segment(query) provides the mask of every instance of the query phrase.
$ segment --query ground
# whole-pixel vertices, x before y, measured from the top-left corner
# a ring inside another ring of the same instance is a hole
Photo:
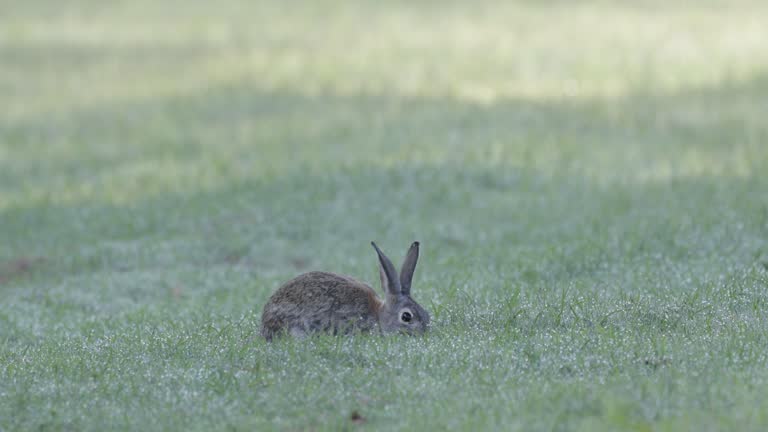
[[[764,2],[374,2],[299,1],[149,2],[1,2],[0,25],[0,430],[390,430],[768,430],[768,57],[768,5]],[[373,239],[398,263],[413,240],[420,240],[423,254],[414,279],[413,297],[433,314],[432,330],[424,337],[316,337],[267,343],[257,336],[262,305],[280,283],[308,270],[336,271],[378,284]]]

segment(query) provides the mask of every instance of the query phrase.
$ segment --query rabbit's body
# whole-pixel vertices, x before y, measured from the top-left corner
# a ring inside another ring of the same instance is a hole
[[[284,331],[297,336],[316,331],[325,331],[335,333],[346,333],[353,330],[368,331],[378,327],[378,313],[384,304],[371,287],[350,277],[327,272],[309,272],[301,275],[289,281],[278,289],[264,308],[261,333],[266,339],[270,339],[279,332]]]
[[[429,314],[410,297],[411,282],[419,252],[419,242],[414,242],[407,254],[400,275],[386,256],[373,244],[379,257],[381,282],[386,295],[383,301],[370,286],[347,276],[326,272],[312,272],[303,274],[287,282],[275,292],[263,308],[261,335],[268,340],[283,332],[297,337],[313,332],[322,331],[337,334],[345,334],[355,331],[366,332],[370,331],[420,333],[426,329],[429,322]]]

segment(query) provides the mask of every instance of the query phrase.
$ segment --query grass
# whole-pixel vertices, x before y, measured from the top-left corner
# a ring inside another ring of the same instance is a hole
[[[765,430],[768,426],[768,237],[768,27],[768,9],[763,2],[523,2],[512,4],[445,2],[223,2],[54,2],[4,2],[0,22],[0,430],[388,430]],[[366,336],[265,342],[257,337],[261,307],[280,283],[310,268],[337,271],[374,283],[378,277],[371,239],[399,262],[412,239],[422,241],[422,257],[414,282],[414,297],[433,314],[433,330],[423,338]]]

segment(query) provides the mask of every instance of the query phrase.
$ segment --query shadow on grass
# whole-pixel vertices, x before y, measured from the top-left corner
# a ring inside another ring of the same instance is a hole
[[[8,156],[1,160],[3,188],[9,194],[26,187],[37,189],[66,187],[98,191],[132,189],[131,199],[141,199],[140,182],[150,192],[161,193],[187,189],[227,187],[228,183],[300,173],[313,168],[318,174],[350,166],[381,168],[409,162],[432,165],[445,163],[523,168],[546,175],[564,174],[602,179],[633,181],[697,175],[742,176],[766,171],[768,163],[768,128],[762,118],[768,93],[768,79],[762,75],[752,80],[668,95],[634,94],[616,101],[552,101],[508,100],[487,106],[451,99],[407,98],[394,95],[303,95],[284,90],[264,91],[245,81],[202,90],[196,94],[125,103],[118,101],[62,114],[46,115],[20,124],[3,124],[3,140]],[[74,192],[75,199],[93,192]],[[24,201],[24,196],[18,193],[14,201]]]

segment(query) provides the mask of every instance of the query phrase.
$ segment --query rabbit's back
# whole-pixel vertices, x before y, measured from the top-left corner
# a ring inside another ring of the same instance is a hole
[[[287,282],[276,291],[266,304],[263,311],[261,333],[268,340],[280,332],[287,332],[296,335],[303,335],[310,332],[321,331],[336,333],[355,330],[368,331],[378,326],[378,312],[382,304],[375,292],[371,287],[350,277],[326,272],[309,272],[301,275]]]

